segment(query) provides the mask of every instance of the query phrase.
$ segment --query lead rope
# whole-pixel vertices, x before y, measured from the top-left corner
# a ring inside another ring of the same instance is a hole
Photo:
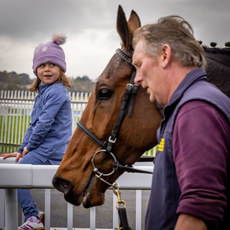
[[[119,187],[117,183],[113,184],[113,191],[116,196],[117,196],[116,207],[118,211],[119,219],[120,220],[118,224],[118,230],[129,230],[133,229],[129,227],[126,211],[126,202],[123,200],[121,198]]]

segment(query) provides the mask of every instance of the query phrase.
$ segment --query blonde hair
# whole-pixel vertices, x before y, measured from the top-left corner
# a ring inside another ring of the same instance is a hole
[[[60,68],[61,69],[61,73],[59,79],[53,83],[57,83],[62,82],[66,88],[70,88],[72,84],[71,79],[67,77],[62,69]],[[37,76],[36,78],[29,88],[29,90],[33,92],[37,92],[39,88],[40,83],[41,85],[41,81]]]
[[[146,54],[154,58],[158,56],[161,50],[163,44],[168,44],[171,48],[173,52],[171,57],[175,60],[180,62],[182,66],[186,66],[199,67],[206,68],[206,63],[203,48],[198,41],[194,38],[192,26],[186,21],[182,17],[175,15],[160,18],[156,24],[149,24],[139,28],[134,32],[133,45],[134,49],[138,41],[142,40],[144,41],[143,50]]]

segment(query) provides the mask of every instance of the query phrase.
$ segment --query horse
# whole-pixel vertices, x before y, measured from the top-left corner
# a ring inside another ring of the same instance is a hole
[[[125,171],[136,171],[132,166],[141,156],[144,152],[152,148],[157,144],[156,133],[162,119],[162,115],[161,110],[157,104],[149,101],[147,92],[139,86],[138,90],[133,82],[135,74],[135,69],[132,65],[132,52],[133,54],[132,41],[133,33],[141,24],[140,19],[136,12],[132,10],[128,21],[121,6],[119,5],[117,15],[117,31],[122,41],[121,46],[112,57],[108,64],[98,79],[92,91],[87,104],[80,121],[70,141],[63,159],[53,178],[53,186],[58,190],[64,193],[64,196],[67,201],[75,205],[83,204],[85,208],[104,204],[105,192],[109,187],[113,186],[114,181]],[[207,60],[213,64],[216,60],[213,59],[215,48],[206,48]],[[215,81],[215,70],[210,70],[210,82]],[[229,93],[229,86],[227,92]]]
[[[205,56],[207,63],[207,71],[208,81],[214,84],[215,85],[224,93],[230,98],[230,48],[228,47],[227,47],[228,43],[226,43],[226,47],[226,48],[220,48],[203,46],[203,47],[205,51]]]

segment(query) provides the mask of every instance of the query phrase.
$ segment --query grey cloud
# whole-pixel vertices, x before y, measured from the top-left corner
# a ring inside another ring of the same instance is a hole
[[[120,46],[120,38],[116,31],[116,19],[118,4],[122,5],[128,19],[132,9],[134,9],[140,17],[142,25],[149,23],[154,23],[160,17],[172,14],[177,14],[183,17],[190,22],[194,29],[195,37],[207,45],[213,41],[217,42],[219,46],[223,46],[225,42],[230,41],[229,16],[230,0],[163,0],[159,1],[151,0],[0,0],[0,51],[0,70],[13,70],[19,72],[26,72],[31,71],[31,64],[33,48],[39,43],[48,41],[51,37],[53,33],[61,32],[67,35],[68,42],[65,46],[66,50],[70,43],[73,48],[69,48],[67,56],[72,56],[69,60],[69,74],[75,76],[81,73],[91,76],[98,75],[99,70],[104,67],[108,60],[110,52],[113,54],[114,50]],[[94,64],[89,67],[88,58]],[[83,56],[87,61],[83,62]]]
[[[211,41],[216,41],[220,46],[224,46],[225,42],[230,40],[230,30],[229,25],[230,18],[229,14],[230,6],[230,0],[222,0],[218,1],[214,0],[173,0],[175,1],[167,0],[162,0],[159,2],[154,1],[142,0],[140,4],[137,0],[132,4],[136,11],[139,15],[141,19],[142,24],[150,23],[154,23],[160,17],[173,14],[177,14],[183,17],[190,22],[194,30],[196,38],[203,41],[207,46]]]
[[[0,24],[0,34],[1,36],[22,38],[25,39],[33,37],[50,36],[50,33],[54,32],[75,33],[79,33],[86,28],[101,28],[106,27],[106,21],[110,20],[110,15],[106,14],[105,7],[99,0],[96,4],[89,0],[82,1],[78,0],[51,0],[47,1],[43,0],[35,1],[37,0],[22,0],[18,1],[4,0],[0,0],[0,6],[1,4],[0,13],[1,17]],[[100,20],[97,19],[99,14],[100,16]]]

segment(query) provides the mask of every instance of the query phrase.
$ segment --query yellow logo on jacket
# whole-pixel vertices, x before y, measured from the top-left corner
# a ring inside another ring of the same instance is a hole
[[[166,139],[162,138],[159,145],[158,146],[158,151],[164,151],[164,146],[165,140]]]

